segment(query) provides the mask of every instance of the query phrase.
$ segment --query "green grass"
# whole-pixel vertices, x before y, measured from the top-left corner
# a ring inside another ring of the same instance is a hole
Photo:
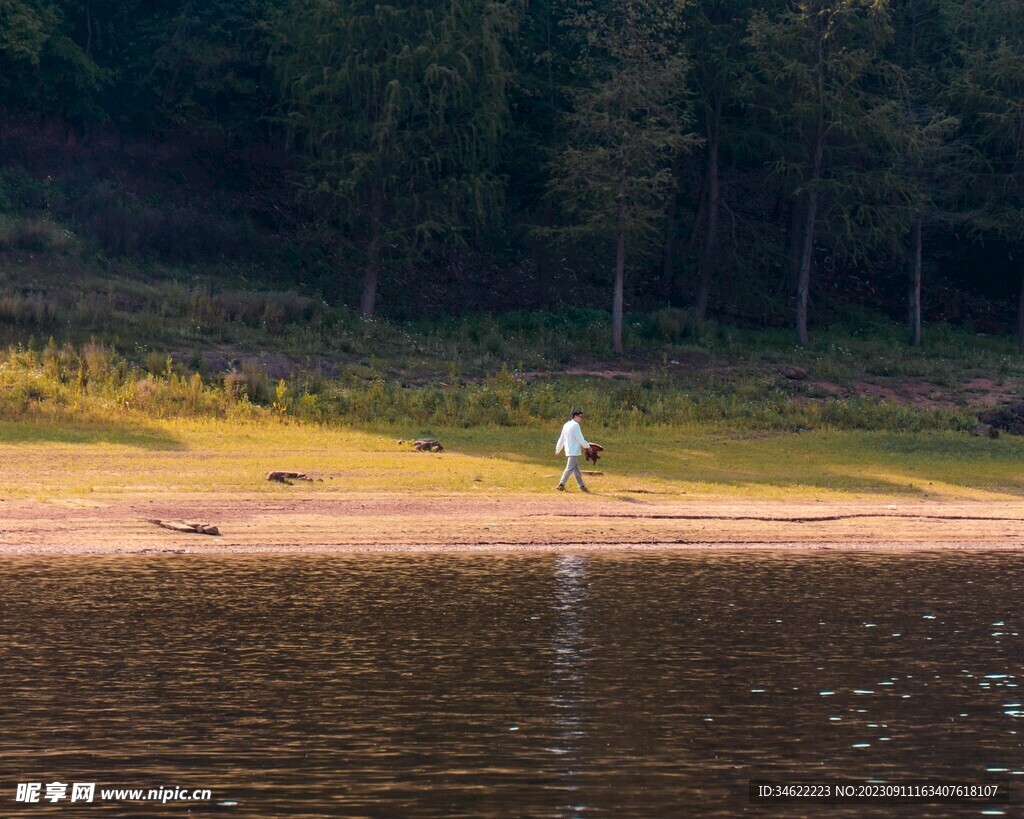
[[[6,496],[61,497],[100,494],[353,491],[549,493],[564,463],[551,452],[569,405],[586,407],[586,434],[609,449],[592,483],[596,492],[624,496],[637,491],[669,495],[804,498],[851,496],[986,497],[1022,494],[1024,442],[1012,438],[982,439],[967,434],[975,420],[969,411],[912,407],[862,398],[810,400],[777,376],[754,371],[711,374],[698,386],[688,386],[659,367],[646,377],[610,379],[586,377],[528,377],[505,368],[482,380],[427,381],[418,384],[350,373],[336,380],[313,374],[275,383],[257,369],[212,379],[156,356],[143,368],[99,343],[75,348],[52,343],[39,349],[13,348],[0,355],[0,489]],[[323,473],[323,482],[283,488],[263,480],[271,468]],[[447,450],[437,455],[416,452],[396,442],[425,435],[441,438]]]
[[[715,425],[726,431],[805,431],[811,429],[842,429],[918,431],[969,430],[976,420],[969,411],[916,407],[856,397],[812,401],[777,375],[753,373],[710,374],[695,384],[676,378],[663,367],[646,377],[616,379],[556,376],[532,377],[504,368],[483,380],[426,380],[420,383],[350,373],[334,380],[313,372],[274,382],[256,367],[210,378],[158,356],[148,356],[145,369],[98,343],[60,347],[52,342],[42,349],[13,348],[0,355],[0,418],[46,417],[109,420],[131,418],[206,417],[245,420],[272,416],[322,424],[397,426],[409,422],[453,428],[487,426],[525,427],[564,419],[572,405],[584,407],[595,423],[610,429]]]
[[[164,419],[141,424],[81,425],[62,419],[38,419],[0,422],[0,490],[4,497],[66,498],[115,495],[363,492],[500,494],[533,493],[549,495],[565,461],[553,452],[558,423],[525,427],[429,428],[408,423],[386,428],[345,428],[266,420]],[[627,497],[635,491],[669,497],[725,496],[760,499],[828,499],[858,497],[917,498],[979,498],[1018,497],[1024,493],[1024,474],[1020,470],[1024,441],[1010,439],[989,440],[951,432],[903,433],[835,430],[805,433],[738,434],[707,425],[597,430],[587,423],[586,435],[607,447],[597,475],[588,478],[596,495]],[[263,479],[270,469],[291,469],[321,474],[323,481],[285,487]],[[403,443],[427,431],[445,444],[444,453],[420,453]]]

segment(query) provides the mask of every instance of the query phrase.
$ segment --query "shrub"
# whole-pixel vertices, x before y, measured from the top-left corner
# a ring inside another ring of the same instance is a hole
[[[193,262],[223,257],[248,259],[260,257],[260,240],[255,228],[244,218],[212,214],[208,211],[164,201],[143,200],[136,195],[101,182],[76,199],[72,209],[75,221],[84,232],[92,236],[106,254],[114,256],[135,256],[160,259],[167,262]]]
[[[7,167],[0,170],[0,210],[41,210],[47,207],[48,201],[47,184],[34,178],[21,167]]]
[[[0,227],[0,250],[17,250],[31,252],[43,252],[48,251],[67,252],[75,248],[75,236],[71,231],[47,219],[32,218],[12,220]]]
[[[272,397],[272,391],[270,387],[270,380],[265,369],[253,362],[244,362],[240,370],[236,370],[224,376],[224,386],[229,393],[237,399],[245,399],[252,403],[265,404],[270,402]]]
[[[0,413],[18,415],[28,412],[141,412],[160,417],[185,416],[250,417],[261,414],[326,423],[373,424],[417,423],[426,426],[457,426],[558,424],[573,404],[584,406],[592,423],[621,428],[702,424],[740,431],[786,431],[809,427],[877,431],[970,430],[977,421],[969,410],[926,409],[859,398],[814,401],[789,395],[787,387],[753,369],[746,375],[733,373],[729,379],[707,380],[689,390],[665,378],[606,380],[527,378],[506,366],[482,382],[465,383],[452,376],[447,384],[411,386],[384,377],[382,367],[366,367],[363,377],[351,372],[332,380],[320,375],[272,383],[265,369],[251,361],[215,382],[171,366],[166,356],[151,352],[141,366],[132,364],[101,343],[91,342],[78,349],[61,347],[51,340],[42,350],[12,348],[0,353]]]
[[[87,327],[97,330],[103,330],[113,316],[113,307],[108,297],[96,292],[89,292],[81,296],[75,305],[75,313],[79,321]]]
[[[110,348],[93,340],[82,346],[79,356],[80,370],[80,379],[83,384],[89,381],[102,383],[109,381],[115,370],[114,365],[114,357]]]
[[[291,291],[281,292],[267,292],[227,291],[211,296],[205,291],[199,290],[190,295],[189,310],[197,319],[208,321],[233,321],[252,326],[263,326],[272,331],[280,330],[287,324],[299,321],[307,321],[313,318],[316,312],[316,301]]]
[[[42,326],[48,324],[55,318],[56,308],[38,295],[26,296],[14,294],[0,296],[0,320],[23,326],[31,325]]]
[[[211,306],[215,316],[220,320],[233,321],[254,325],[259,323],[266,308],[266,298],[262,294],[239,291],[231,291],[214,295],[211,300]]]
[[[80,368],[78,356],[75,350],[68,344],[59,349],[52,337],[42,352],[42,360],[43,370],[46,376],[61,383],[68,383],[78,372]]]
[[[167,375],[172,371],[173,365],[172,358],[168,355],[154,351],[150,351],[146,356],[143,364],[145,371],[154,376]]]

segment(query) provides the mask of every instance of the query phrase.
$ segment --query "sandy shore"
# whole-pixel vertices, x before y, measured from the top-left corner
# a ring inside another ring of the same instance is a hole
[[[0,500],[0,553],[225,553],[530,551],[624,549],[821,549],[1024,548],[1024,503],[1009,501],[895,501],[881,500],[821,501],[744,501],[696,498],[681,500],[570,495],[548,498],[535,495],[493,497],[323,494],[301,496],[227,495],[124,497],[58,501]],[[155,525],[152,520],[202,522],[215,524],[222,533],[218,537],[176,532]]]

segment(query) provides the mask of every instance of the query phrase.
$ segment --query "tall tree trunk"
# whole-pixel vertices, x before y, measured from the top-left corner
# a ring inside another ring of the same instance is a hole
[[[921,295],[922,273],[922,230],[923,214],[919,213],[912,229],[911,240],[911,250],[908,295],[908,323],[910,331],[910,341],[912,346],[919,347],[921,343]]]
[[[797,300],[796,329],[797,343],[801,346],[807,346],[809,342],[807,325],[808,311],[810,274],[818,195],[816,189],[812,188],[808,191],[807,205],[796,290]]]
[[[532,255],[536,256],[537,272],[537,285],[534,291],[534,309],[541,310],[553,309],[552,286],[554,277],[551,248],[547,241],[536,241]],[[539,217],[540,224],[550,228],[552,222],[552,215],[550,206],[546,204]]]
[[[92,27],[91,2],[87,1],[85,9],[86,13],[86,23],[87,35],[85,47],[85,53],[87,57],[91,58],[92,54],[91,50],[92,38]]]
[[[616,355],[623,355],[623,306],[626,229],[624,194],[620,194],[618,205],[615,271],[612,313],[612,334],[613,350]]]
[[[812,170],[807,193],[807,206],[804,218],[804,230],[797,281],[797,300],[796,331],[797,341],[800,346],[807,346],[809,342],[807,327],[809,288],[818,197],[818,182],[821,176],[824,156],[825,126],[824,109],[819,108],[813,153]]]
[[[371,261],[364,274],[363,287],[360,303],[360,313],[363,318],[369,318],[373,315],[375,308],[376,295],[379,281],[379,275],[380,267],[378,261]]]
[[[683,250],[682,256],[687,259],[695,249],[704,221],[707,202],[707,197],[705,191],[707,181],[706,175],[701,178],[700,187],[696,199],[698,206],[692,224],[687,242]]]
[[[805,204],[806,200],[806,194],[799,196],[793,196],[790,212],[790,230],[789,267],[788,274],[784,279],[782,283],[787,293],[795,292],[799,276],[802,242],[804,230],[803,216],[806,210]]]
[[[697,320],[703,320],[706,314],[711,288],[716,254],[717,232],[720,198],[719,160],[719,123],[722,98],[718,98],[714,111],[708,110],[706,114],[706,127],[708,138],[707,196],[707,226],[704,246],[699,265],[699,283],[694,308]]]
[[[1021,286],[1018,301],[1017,328],[1017,340],[1019,350],[1024,351],[1024,270],[1022,274]]]
[[[675,277],[674,273],[676,236],[678,217],[678,190],[670,196],[667,209],[662,259],[662,286],[665,297],[671,302],[674,289]]]
[[[365,318],[371,317],[374,313],[382,260],[382,250],[381,245],[383,210],[383,181],[379,179],[375,181],[371,195],[371,227],[370,260],[364,276],[363,289],[360,304],[360,314]]]

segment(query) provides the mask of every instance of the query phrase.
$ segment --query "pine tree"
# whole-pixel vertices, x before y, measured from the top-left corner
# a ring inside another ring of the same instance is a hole
[[[963,179],[964,153],[955,138],[959,120],[949,114],[942,95],[944,55],[949,45],[942,22],[939,6],[941,0],[896,0],[893,7],[895,36],[890,44],[891,60],[901,71],[898,95],[902,117],[900,155],[895,164],[902,190],[901,199],[907,210],[903,234],[906,239],[907,280],[907,320],[911,346],[920,346],[922,338],[922,292],[927,229],[956,223],[955,199]]]
[[[549,191],[558,199],[569,223],[559,231],[565,236],[595,238],[614,247],[612,314],[612,347],[616,354],[623,354],[624,279],[629,260],[643,244],[654,239],[664,218],[666,200],[674,188],[672,157],[695,142],[695,136],[686,130],[688,112],[679,104],[688,62],[675,51],[680,22],[680,6],[654,0],[597,0],[581,3],[565,22],[581,48],[576,70],[583,83],[569,91],[573,108],[566,121],[566,144],[555,159]]]
[[[45,0],[4,0],[0,5],[0,108],[17,108],[39,114],[51,114],[68,117],[99,113],[95,97],[108,78],[107,74],[73,38],[71,26],[61,5]]]
[[[796,337],[801,346],[809,343],[807,328],[811,273],[818,224],[827,206],[840,218],[849,219],[853,207],[866,216],[865,201],[871,192],[889,184],[889,180],[879,180],[875,159],[886,152],[896,134],[896,110],[885,83],[886,66],[880,51],[891,35],[888,0],[799,0],[775,17],[759,12],[752,20],[750,34],[760,104],[765,106],[776,124],[779,152],[774,161],[774,170],[790,181],[797,217],[794,221],[796,284]]]
[[[746,30],[753,12],[765,4],[765,0],[709,0],[689,5],[686,14],[686,39],[700,55],[689,75],[692,87],[698,125],[703,140],[704,176],[703,199],[697,211],[703,218],[704,243],[698,262],[698,280],[693,309],[697,319],[703,319],[708,307],[718,255],[719,219],[721,208],[721,155],[729,140],[730,113],[734,113],[743,102],[744,94],[742,79],[749,67],[748,45],[742,35]]]
[[[970,149],[975,159],[965,194],[965,206],[970,212],[972,225],[979,235],[1001,238],[1019,249],[1024,243],[1024,1],[1014,0],[996,3],[979,0],[944,0],[943,12],[953,44],[949,100],[963,122],[959,137]],[[1016,333],[1019,347],[1024,351],[1024,270],[1022,266]]]
[[[334,223],[349,240],[366,249],[360,312],[367,317],[374,313],[382,270],[412,265],[425,249],[437,243],[463,243],[474,228],[500,218],[503,185],[494,172],[507,117],[505,37],[513,21],[506,5],[488,0],[427,0],[393,4],[361,0],[294,0],[275,23],[277,45],[274,56],[284,108],[284,118],[307,162],[302,189],[332,211]]]

